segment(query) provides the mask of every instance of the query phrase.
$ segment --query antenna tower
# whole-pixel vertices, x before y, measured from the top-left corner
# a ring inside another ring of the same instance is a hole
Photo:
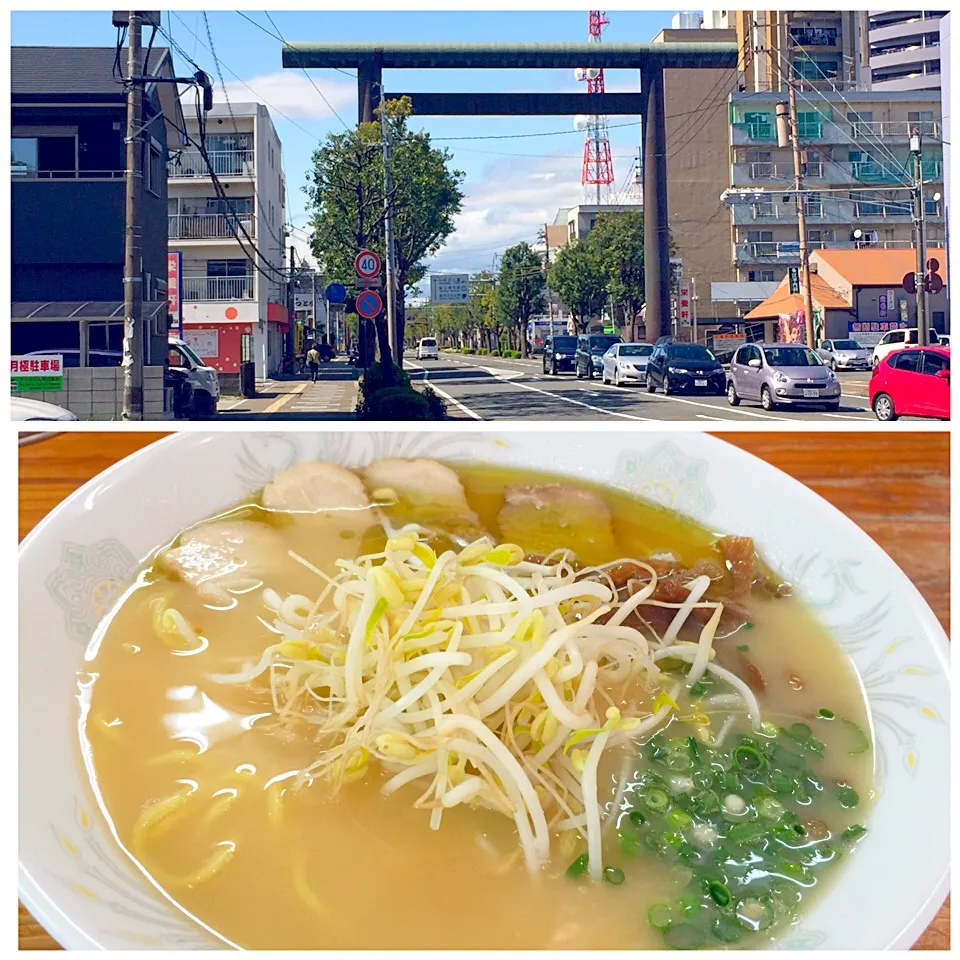
[[[614,173],[606,117],[596,115],[584,118],[586,132],[581,179],[583,190],[584,202],[595,202],[600,205],[604,196],[609,197],[614,181]],[[577,79],[586,81],[588,93],[605,93],[603,67],[580,68],[576,73]],[[602,29],[610,23],[602,11],[589,11],[589,38],[591,42],[601,42]]]

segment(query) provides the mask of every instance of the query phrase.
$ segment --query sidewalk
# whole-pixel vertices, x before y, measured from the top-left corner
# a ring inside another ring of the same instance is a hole
[[[253,398],[222,396],[218,408],[218,419],[253,420],[269,419],[336,420],[354,419],[358,385],[357,371],[344,359],[321,364],[317,383],[310,382],[309,374],[282,376],[257,381],[257,396]]]

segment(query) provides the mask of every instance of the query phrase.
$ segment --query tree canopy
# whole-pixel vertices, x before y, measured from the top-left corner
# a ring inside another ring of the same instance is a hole
[[[362,247],[384,254],[384,171],[380,123],[365,123],[342,133],[331,133],[314,154],[305,190],[310,200],[312,235],[311,248],[329,278],[352,284],[354,280],[353,260]],[[386,102],[391,143],[394,188],[393,211],[397,282],[397,322],[399,343],[403,338],[406,290],[415,288],[426,272],[425,259],[436,253],[454,229],[454,218],[461,208],[463,172],[452,168],[452,154],[433,146],[428,133],[409,129],[410,103],[408,97]],[[381,357],[390,357],[384,318],[376,324]]]
[[[590,244],[588,236],[586,241],[574,241],[559,249],[549,274],[549,285],[570,311],[579,329],[585,331],[590,318],[600,314],[607,299],[607,278],[598,251]]]
[[[496,294],[497,307],[516,325],[522,357],[527,357],[527,339],[525,333],[526,324],[530,317],[544,312],[546,308],[546,289],[541,258],[526,242],[507,248],[501,259]]]

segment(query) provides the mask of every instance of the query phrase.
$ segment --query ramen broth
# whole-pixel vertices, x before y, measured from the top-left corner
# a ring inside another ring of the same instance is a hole
[[[102,806],[123,845],[173,901],[228,942],[246,948],[544,948],[619,949],[664,947],[664,931],[646,919],[653,904],[676,904],[690,883],[690,871],[632,836],[628,810],[639,808],[643,779],[651,770],[650,735],[604,754],[598,777],[598,801],[610,806],[624,770],[629,774],[618,817],[603,836],[604,862],[623,872],[608,883],[565,875],[583,845],[564,852],[553,847],[547,866],[534,876],[525,868],[512,819],[491,810],[461,805],[445,811],[440,830],[429,829],[429,812],[412,806],[421,789],[411,784],[384,798],[379,789],[388,776],[377,770],[333,795],[323,782],[293,790],[294,776],[316,759],[309,729],[273,725],[274,705],[262,684],[227,684],[209,679],[255,661],[275,638],[262,597],[264,583],[282,592],[316,597],[324,584],[316,574],[282,550],[260,559],[252,585],[219,606],[155,564],[144,571],[91,644],[82,694],[84,754]],[[731,635],[714,641],[718,659],[736,673],[746,659],[764,679],[758,700],[765,722],[812,727],[825,749],[813,765],[822,786],[802,807],[802,819],[828,823],[832,837],[863,819],[871,795],[873,752],[851,750],[850,730],[869,730],[865,704],[852,664],[798,599],[753,592],[748,601],[750,621]],[[579,536],[584,552],[602,548],[607,555],[582,558],[591,563],[671,553],[688,568],[703,558],[717,560],[716,535],[684,518],[629,495],[563,480],[563,486],[600,492],[612,515],[612,542],[592,542],[589,530],[555,529],[556,548]],[[385,537],[378,526],[359,537],[353,531],[320,535],[308,516],[265,511],[256,500],[227,515],[280,533],[285,547],[332,575],[339,557],[382,548]],[[456,466],[470,504],[483,526],[500,543],[498,520],[508,486],[558,482],[530,471]],[[152,626],[157,598],[177,609],[206,643],[199,652],[174,650],[158,641]],[[138,844],[133,830],[145,807],[184,790],[192,791],[189,802],[158,823],[153,835]],[[656,736],[674,743],[696,731],[678,713]],[[761,946],[782,933],[789,918],[765,927],[738,946]],[[852,810],[835,801],[836,784],[855,789],[860,801]],[[207,880],[197,874],[218,857],[227,863]],[[751,733],[746,717],[732,714],[733,733]],[[805,901],[815,888],[803,885],[796,892]],[[830,877],[817,875],[816,892]],[[707,946],[725,946],[720,935]]]

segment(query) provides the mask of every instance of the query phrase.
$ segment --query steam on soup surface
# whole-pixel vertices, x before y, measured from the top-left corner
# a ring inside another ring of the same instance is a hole
[[[278,476],[255,500],[187,531],[153,560],[93,640],[81,686],[84,754],[102,804],[125,848],[175,902],[230,943],[249,948],[676,948],[761,946],[781,935],[864,833],[873,762],[866,708],[851,664],[813,617],[765,567],[746,538],[720,537],[675,514],[619,492],[534,473],[389,459],[354,473],[325,463],[301,464]]]

